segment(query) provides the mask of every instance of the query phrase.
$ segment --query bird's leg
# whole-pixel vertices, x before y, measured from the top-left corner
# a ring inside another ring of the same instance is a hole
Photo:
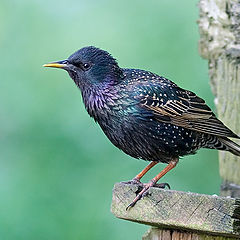
[[[148,183],[145,185],[141,192],[138,193],[136,197],[131,204],[130,203],[126,209],[127,210],[131,207],[133,207],[136,203],[139,200],[146,195],[150,187],[154,186],[154,184],[156,184],[158,180],[162,177],[168,172],[176,166],[178,162],[178,158],[174,158],[176,159],[171,160],[167,166],[158,174]]]
[[[147,165],[141,172],[134,177],[132,181],[135,181],[140,182],[140,179],[153,167],[158,163],[160,162],[154,161],[153,161]]]
[[[123,182],[126,183],[137,184],[141,184],[140,179],[153,167],[158,163],[157,161],[153,161],[151,162],[138,174],[131,180],[127,182]]]

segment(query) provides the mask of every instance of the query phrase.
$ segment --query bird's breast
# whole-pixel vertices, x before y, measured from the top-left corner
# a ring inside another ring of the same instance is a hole
[[[82,96],[85,107],[90,116],[94,118],[97,122],[101,121],[108,122],[112,119],[118,118],[122,115],[127,112],[126,106],[124,104],[123,98],[122,96],[116,89],[112,88],[91,89],[87,89],[82,91]]]

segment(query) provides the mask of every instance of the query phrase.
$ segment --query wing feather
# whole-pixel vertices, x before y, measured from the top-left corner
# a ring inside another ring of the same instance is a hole
[[[142,107],[143,107],[153,112],[156,120],[164,122],[168,121],[173,124],[193,130],[205,133],[219,136],[224,137],[229,137],[240,138],[235,134],[220,121],[206,104],[205,101],[192,92],[182,89],[174,85],[175,88],[172,87],[172,92],[169,92],[169,89],[164,90],[164,88],[160,87],[157,90],[155,86],[153,94],[149,94],[153,89],[149,90],[147,95],[143,95],[141,101]]]

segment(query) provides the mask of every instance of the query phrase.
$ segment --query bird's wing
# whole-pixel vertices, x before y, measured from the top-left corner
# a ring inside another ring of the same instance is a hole
[[[170,84],[166,84],[162,86],[157,86],[145,87],[141,89],[139,94],[137,98],[140,100],[140,106],[145,109],[147,109],[153,113],[154,117],[157,121],[168,122],[178,126],[184,127],[193,130],[204,133],[211,134],[224,137],[229,137],[240,138],[235,134],[220,121],[206,104],[204,100],[199,97],[194,93],[180,88],[170,82]]]

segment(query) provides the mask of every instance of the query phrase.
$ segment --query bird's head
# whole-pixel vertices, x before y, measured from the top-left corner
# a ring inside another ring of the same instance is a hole
[[[44,65],[46,67],[50,67],[61,68],[67,71],[76,84],[81,88],[87,85],[88,86],[98,85],[102,83],[110,82],[112,83],[116,82],[123,77],[121,68],[118,65],[115,59],[107,52],[98,48],[91,46],[85,47],[77,51],[71,55],[68,59],[61,61],[49,63]]]

